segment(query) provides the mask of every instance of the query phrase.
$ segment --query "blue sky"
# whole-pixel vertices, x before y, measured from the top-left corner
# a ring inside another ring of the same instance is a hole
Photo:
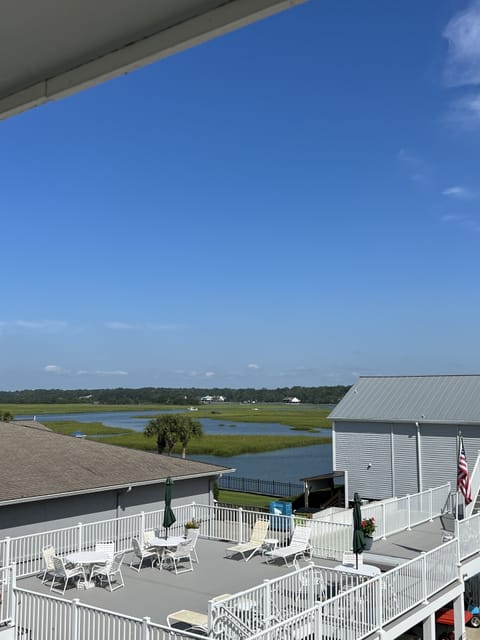
[[[480,302],[480,2],[447,0],[313,1],[85,92],[0,122],[0,147],[3,275],[0,320],[0,388],[91,388],[125,386],[270,387],[298,385],[350,384],[361,374],[478,373]]]

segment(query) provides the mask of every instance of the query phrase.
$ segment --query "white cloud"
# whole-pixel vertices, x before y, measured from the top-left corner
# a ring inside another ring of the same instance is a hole
[[[44,367],[44,371],[48,373],[60,374],[64,374],[69,372],[68,371],[57,365],[47,365]]]
[[[35,321],[17,320],[11,323],[4,323],[20,328],[30,330],[60,331],[67,327],[67,323],[62,321],[47,320]]]
[[[444,37],[448,40],[448,52],[445,71],[445,80],[447,85],[451,87],[480,84],[480,0],[475,0],[467,9],[456,14],[448,23],[443,33]]]
[[[442,195],[449,196],[454,198],[463,199],[467,199],[471,197],[471,193],[469,189],[459,186],[454,186],[446,189],[442,191]]]
[[[480,232],[480,222],[473,217],[461,214],[446,214],[441,217],[442,222],[449,224],[455,224],[469,231]]]
[[[462,126],[467,129],[475,129],[480,127],[480,93],[465,96],[453,102],[447,114],[446,119],[451,122]]]
[[[110,370],[112,371],[104,370],[97,370],[92,372],[92,375],[105,376],[127,376],[128,372],[121,370]]]
[[[126,323],[113,321],[115,322],[111,322],[105,323],[105,326],[110,329],[115,330],[125,330],[134,329],[135,327],[136,326]]]
[[[431,182],[431,168],[429,164],[419,156],[403,148],[398,151],[397,159],[403,169],[408,175],[411,180],[420,184],[427,184]]]
[[[258,364],[252,363],[251,363],[246,366],[250,369],[252,369],[256,370],[260,368]]]
[[[206,373],[205,371],[205,376],[207,377],[211,377],[215,375],[215,372],[211,371],[207,371]]]

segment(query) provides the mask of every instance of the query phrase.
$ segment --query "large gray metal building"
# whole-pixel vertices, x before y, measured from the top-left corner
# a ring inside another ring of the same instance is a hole
[[[330,415],[332,422],[332,453],[334,471],[347,471],[348,500],[356,490],[366,499],[382,499],[394,496],[405,496],[450,482],[453,491],[456,487],[458,435],[462,433],[470,474],[474,467],[480,447],[480,375],[448,375],[442,376],[374,377],[360,377]]]

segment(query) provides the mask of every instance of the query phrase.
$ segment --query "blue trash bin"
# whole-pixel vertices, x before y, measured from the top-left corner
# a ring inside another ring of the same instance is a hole
[[[292,516],[292,502],[271,501],[269,506],[270,518],[270,524],[269,526],[271,530],[282,531],[288,531],[291,527],[291,519],[286,517],[280,517],[283,516]]]

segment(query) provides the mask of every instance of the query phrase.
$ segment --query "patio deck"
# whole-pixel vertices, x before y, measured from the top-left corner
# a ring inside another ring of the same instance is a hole
[[[111,593],[107,588],[97,587],[87,590],[68,587],[64,598],[71,599],[78,598],[82,603],[140,618],[149,616],[154,623],[166,624],[167,615],[179,609],[187,609],[207,613],[207,604],[209,600],[223,593],[233,594],[258,585],[267,579],[274,579],[294,570],[282,562],[266,563],[265,558],[258,553],[247,563],[239,556],[227,559],[224,554],[231,543],[200,539],[197,546],[200,563],[194,565],[194,571],[178,575],[166,569],[151,568],[147,562],[139,573],[129,568],[130,554],[126,556],[122,571],[126,586]],[[405,562],[441,544],[443,534],[440,519],[436,517],[433,521],[375,542],[371,553],[364,553],[364,563],[376,565],[385,571],[400,563]],[[17,580],[18,587],[41,593],[49,593],[49,585],[42,585],[39,577],[30,577]],[[326,567],[336,566],[338,562],[314,558],[315,565]]]

